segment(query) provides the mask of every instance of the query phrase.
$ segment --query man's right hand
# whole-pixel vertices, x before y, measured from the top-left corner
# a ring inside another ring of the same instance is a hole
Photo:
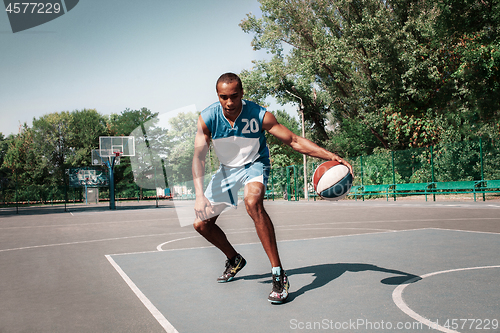
[[[202,221],[206,220],[214,216],[215,214],[213,207],[208,199],[203,195],[198,195],[200,196],[196,196],[195,206],[194,208],[196,216],[196,217]]]

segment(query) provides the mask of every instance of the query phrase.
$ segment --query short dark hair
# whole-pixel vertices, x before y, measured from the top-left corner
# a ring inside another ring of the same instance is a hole
[[[229,73],[222,74],[218,79],[216,83],[216,92],[219,83],[229,83],[233,81],[237,81],[238,87],[241,91],[243,89],[241,80],[238,75],[228,72]]]

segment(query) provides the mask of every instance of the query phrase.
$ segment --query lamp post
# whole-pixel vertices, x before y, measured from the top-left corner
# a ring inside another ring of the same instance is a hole
[[[302,128],[302,137],[306,138],[305,137],[305,132],[304,111],[304,107],[302,99],[298,96],[292,93],[285,89],[286,92],[292,96],[299,99],[300,103],[299,110],[301,114]],[[308,199],[308,191],[307,172],[307,165],[306,156],[307,155],[303,154],[303,162],[304,182],[304,197],[307,201]],[[295,85],[291,88],[295,90]]]

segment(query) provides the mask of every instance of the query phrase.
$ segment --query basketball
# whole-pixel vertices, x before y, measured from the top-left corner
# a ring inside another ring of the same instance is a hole
[[[353,178],[348,167],[336,161],[327,161],[318,166],[315,171],[312,178],[314,189],[318,195],[327,200],[335,201],[344,198],[349,192],[352,185]]]

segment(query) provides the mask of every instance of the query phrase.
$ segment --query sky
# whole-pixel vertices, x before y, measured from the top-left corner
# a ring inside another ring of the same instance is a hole
[[[214,83],[222,73],[229,72],[239,73],[244,69],[252,69],[252,60],[270,59],[266,51],[254,51],[250,43],[254,35],[243,32],[239,25],[249,12],[261,17],[258,0],[221,0],[213,1],[191,0],[82,0],[69,12],[49,22],[27,30],[13,33],[6,12],[0,13],[0,131],[5,136],[18,133],[20,125],[27,123],[30,127],[33,119],[54,112],[95,109],[102,114],[120,113],[127,108],[135,110],[144,107],[161,114],[193,105],[200,111],[217,100]],[[291,105],[285,109],[296,118],[298,114]],[[283,108],[271,100],[269,109]]]

